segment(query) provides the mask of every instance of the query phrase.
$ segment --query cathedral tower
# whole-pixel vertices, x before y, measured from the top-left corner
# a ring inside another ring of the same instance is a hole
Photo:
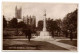
[[[17,19],[21,19],[22,17],[22,8],[20,8],[18,9],[16,5],[15,10],[15,16]]]

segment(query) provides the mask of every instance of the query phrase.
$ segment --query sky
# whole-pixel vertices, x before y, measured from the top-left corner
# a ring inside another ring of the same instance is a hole
[[[15,9],[16,5],[18,8],[22,8],[22,17],[25,16],[29,15],[30,17],[30,15],[33,16],[33,15],[36,16],[37,21],[40,20],[41,20],[45,17],[43,16],[44,14],[44,10],[46,10],[46,16],[47,18],[58,19],[63,19],[68,13],[72,12],[78,8],[78,4],[74,3],[36,3],[22,2],[3,2],[2,5],[2,13],[6,18],[8,20],[14,17],[15,17]]]

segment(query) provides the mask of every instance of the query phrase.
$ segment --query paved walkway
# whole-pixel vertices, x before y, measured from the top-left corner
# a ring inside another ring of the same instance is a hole
[[[71,51],[77,51],[77,47],[67,44],[55,41],[46,41],[48,42],[61,47],[64,48],[65,48]]]
[[[59,42],[57,41],[64,40],[69,40],[71,39],[62,37],[61,40],[59,37],[58,39],[56,38],[52,39],[52,38],[49,40],[43,40],[45,41],[58,46],[69,50],[70,51],[77,51],[77,47],[67,44]],[[40,38],[35,40],[37,41],[41,40],[42,41]],[[78,39],[74,39],[72,40],[76,40]]]
[[[58,46],[69,50],[70,51],[77,51],[77,47],[67,44],[59,42],[57,41],[64,40],[71,40],[68,38],[66,39],[57,39],[49,40],[45,40],[45,41]],[[72,39],[75,40],[77,39]],[[38,42],[38,39],[37,40]]]

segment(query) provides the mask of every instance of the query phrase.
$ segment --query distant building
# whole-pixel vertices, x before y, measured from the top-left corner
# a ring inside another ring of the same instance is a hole
[[[22,8],[17,8],[17,5],[15,8],[15,16],[17,19],[21,19],[22,17]]]
[[[24,23],[25,23],[31,26],[36,27],[36,17],[34,16],[28,16],[28,14],[25,18],[23,15],[23,19]]]
[[[15,8],[15,18],[17,18],[18,22],[23,21],[22,16],[22,8],[17,8],[17,5]]]
[[[22,21],[27,24],[33,27],[36,27],[36,17],[34,16],[30,16],[26,15],[28,16],[23,16],[23,19],[22,16],[22,8],[17,8],[17,5],[15,8],[15,18],[17,18],[18,22]]]

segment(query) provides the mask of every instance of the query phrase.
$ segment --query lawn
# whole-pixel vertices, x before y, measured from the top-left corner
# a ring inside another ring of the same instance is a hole
[[[47,42],[41,41],[35,41],[31,40],[31,42],[29,42],[26,40],[16,40],[8,39],[4,39],[3,42],[3,50],[68,50],[66,49],[53,44]]]
[[[77,40],[71,40],[73,41],[69,40],[59,40],[61,41],[57,41],[59,42],[67,44],[72,45],[77,47]]]

